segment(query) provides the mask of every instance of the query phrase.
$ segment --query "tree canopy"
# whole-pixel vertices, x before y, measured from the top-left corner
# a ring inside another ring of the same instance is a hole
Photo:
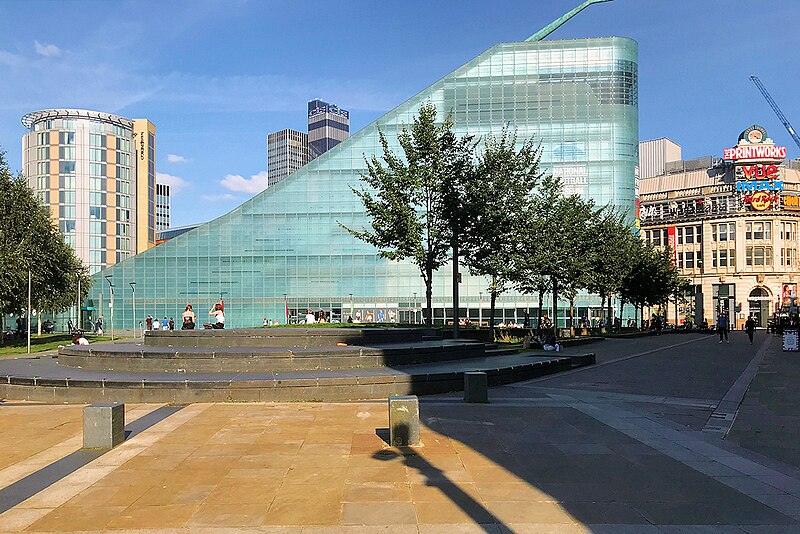
[[[51,220],[48,208],[37,198],[21,175],[13,175],[8,166],[4,152],[0,149],[0,211],[3,215],[3,223],[0,227],[0,312],[4,314],[21,314],[27,307],[28,270],[31,270],[32,308],[44,311],[58,312],[67,309],[76,301],[78,279],[81,279],[83,299],[92,283],[86,268],[70,246],[64,242],[63,236]]]

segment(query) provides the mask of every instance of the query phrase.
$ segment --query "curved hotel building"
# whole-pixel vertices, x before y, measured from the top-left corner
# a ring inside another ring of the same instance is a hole
[[[105,269],[97,278],[89,298],[93,306],[101,305],[107,290],[101,276],[110,276],[116,288],[114,322],[117,328],[130,328],[148,315],[177,317],[188,303],[201,312],[222,297],[225,303],[228,328],[261,325],[264,318],[285,322],[304,316],[308,308],[325,310],[335,321],[357,313],[363,318],[420,322],[425,287],[416,267],[409,262],[393,262],[378,257],[376,249],[350,236],[338,223],[354,228],[369,226],[369,219],[350,187],[360,187],[359,177],[365,170],[364,158],[382,152],[378,134],[382,130],[394,151],[400,151],[396,137],[403,125],[410,124],[422,103],[433,102],[441,119],[451,112],[457,134],[498,135],[507,124],[516,129],[520,139],[532,137],[543,144],[542,164],[552,173],[562,176],[569,191],[626,209],[633,217],[638,138],[637,75],[637,43],[624,37],[499,43],[453,71],[282,180],[221,217],[175,237],[154,248]],[[475,321],[488,318],[487,279],[468,276],[464,267],[460,315]],[[449,267],[444,267],[434,278],[434,321],[441,323],[453,318]],[[536,298],[508,292],[498,300],[498,320],[520,320],[526,308],[536,318]],[[578,314],[589,315],[600,301],[587,296],[578,303]],[[135,318],[133,295],[127,286],[136,281]]]
[[[155,126],[146,119],[133,120],[102,112],[71,109],[52,109],[28,113],[21,121],[29,131],[22,139],[23,172],[30,186],[50,210],[51,217],[92,273],[96,273],[154,245],[156,227],[155,192]]]

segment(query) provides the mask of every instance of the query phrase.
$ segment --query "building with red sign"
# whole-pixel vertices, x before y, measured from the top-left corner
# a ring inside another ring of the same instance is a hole
[[[797,284],[800,280],[800,263],[798,259],[798,225],[800,221],[800,160],[786,161],[786,148],[774,145],[764,128],[754,125],[741,133],[737,146],[723,150],[723,158],[707,157],[666,163],[664,174],[641,179],[639,185],[639,218],[642,238],[656,246],[671,246],[676,264],[682,275],[692,281],[695,293],[683,303],[668,305],[666,312],[668,321],[681,323],[688,319],[700,324],[704,319],[714,325],[720,313],[725,312],[738,329],[751,314],[759,326],[765,327],[772,314],[796,295]]]

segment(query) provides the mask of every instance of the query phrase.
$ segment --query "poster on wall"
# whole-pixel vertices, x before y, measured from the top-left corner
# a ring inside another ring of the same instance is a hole
[[[787,306],[791,304],[793,299],[797,297],[797,283],[782,283],[782,289],[781,300],[782,304]]]

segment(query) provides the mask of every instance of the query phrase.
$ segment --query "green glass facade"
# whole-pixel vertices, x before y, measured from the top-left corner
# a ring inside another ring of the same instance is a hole
[[[362,206],[349,187],[358,186],[366,156],[381,152],[377,130],[383,131],[397,152],[396,135],[403,124],[409,124],[423,102],[434,102],[442,117],[452,111],[457,134],[498,134],[507,123],[517,129],[520,138],[533,136],[543,144],[543,166],[563,177],[568,190],[633,212],[638,136],[637,75],[637,44],[628,38],[602,38],[498,44],[420,92],[284,180],[262,192],[225,215],[97,274],[87,305],[103,311],[108,326],[109,288],[103,277],[110,276],[115,287],[114,327],[130,329],[148,315],[178,318],[187,303],[192,304],[202,323],[206,312],[223,294],[228,328],[261,325],[264,317],[284,323],[286,298],[292,319],[305,315],[306,308],[323,309],[337,319],[359,311],[363,321],[369,311],[373,319],[419,321],[425,287],[415,266],[405,262],[392,262],[376,257],[376,250],[352,237],[336,223],[358,228],[370,224]],[[488,318],[487,280],[467,275],[464,267],[460,306],[473,321]],[[451,267],[441,269],[434,282],[434,319],[439,322],[452,317]],[[509,293],[499,299],[499,320],[512,318],[528,307],[535,317],[536,297]],[[130,283],[136,282],[135,318]],[[596,301],[587,296],[581,304],[584,308]]]

